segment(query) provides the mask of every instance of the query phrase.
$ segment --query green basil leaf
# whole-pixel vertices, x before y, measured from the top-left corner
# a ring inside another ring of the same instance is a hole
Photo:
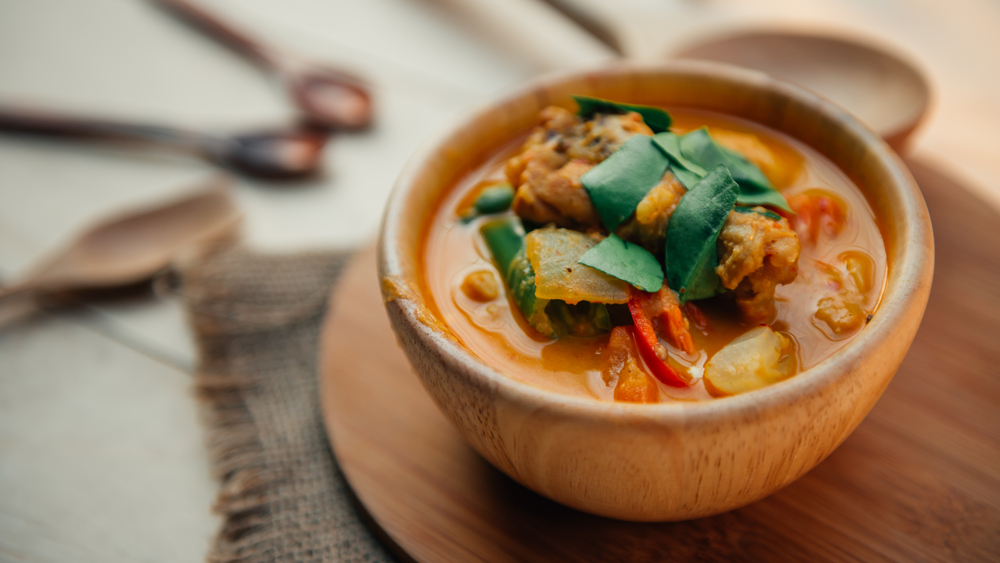
[[[738,203],[742,205],[751,206],[770,206],[779,208],[791,213],[795,213],[789,206],[783,195],[775,190],[762,190],[755,194],[753,186],[747,186],[745,193],[741,193]],[[741,184],[741,189],[743,188],[743,184]]]
[[[612,232],[628,217],[633,213],[640,202],[652,188],[658,184],[669,164],[669,160],[660,150],[655,147],[651,138],[643,135],[635,135],[627,140],[622,146],[603,161],[582,176],[580,180],[587,191],[605,226]]]
[[[623,240],[615,234],[611,234],[591,249],[579,259],[579,263],[624,281],[646,292],[657,292],[663,285],[664,273],[660,264],[652,254],[640,246]]]
[[[700,177],[706,176],[708,172],[706,169],[684,156],[680,146],[680,136],[671,132],[657,133],[653,138],[654,142],[671,160],[672,164],[676,164],[696,174]]]
[[[688,190],[690,190],[700,182],[703,177],[686,169],[671,164],[670,169],[671,171],[681,184]]]
[[[654,133],[668,131],[672,123],[672,118],[669,113],[660,108],[649,106],[620,103],[602,99],[585,96],[572,96],[579,106],[578,115],[584,118],[590,118],[595,113],[613,113],[636,112],[642,116],[645,123]]]
[[[748,207],[736,206],[733,210],[742,214],[757,213],[775,221],[781,221],[781,216],[774,212],[761,207],[760,208],[754,207]]]
[[[792,212],[786,200],[774,187],[760,169],[740,154],[717,143],[704,127],[680,137],[679,144],[682,155],[706,169],[713,169],[719,165],[727,166],[732,177],[740,186],[740,195],[737,201],[743,206],[770,205]]]
[[[741,189],[734,180],[725,166],[720,164],[696,186],[682,197],[670,219],[666,235],[666,276],[669,286],[678,292],[680,303],[714,296],[725,291],[714,269],[718,264],[716,241],[729,213],[733,208]]]
[[[680,147],[680,136],[670,132],[656,134],[653,138],[655,145],[666,154],[670,160],[670,171],[687,190],[691,190],[708,173],[705,169],[683,156]]]

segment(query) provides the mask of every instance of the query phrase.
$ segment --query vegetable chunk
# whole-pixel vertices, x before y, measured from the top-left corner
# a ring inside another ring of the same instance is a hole
[[[656,383],[651,376],[644,371],[640,365],[632,336],[626,327],[616,327],[612,332],[609,342],[604,355],[605,359],[602,374],[605,383],[609,385],[615,384],[614,397],[616,401],[643,403],[655,403],[659,401],[659,391]]]
[[[486,302],[497,298],[498,294],[498,287],[494,275],[490,272],[481,270],[470,274],[462,282],[461,289],[465,295],[474,300],[480,302]]]
[[[561,228],[545,228],[533,231],[526,236],[527,255],[535,274],[535,298],[548,300],[557,299],[572,304],[582,302],[622,304],[628,302],[629,294],[628,283],[578,263],[585,253],[598,244],[598,240],[580,232]]]
[[[776,382],[791,374],[790,359],[782,360],[792,346],[791,341],[783,335],[765,326],[755,328],[735,339],[715,354],[706,364],[704,377],[706,388],[715,396],[736,394],[760,388]]]
[[[514,216],[487,222],[480,229],[482,235],[511,296],[531,326],[544,336],[553,337],[557,335],[545,310],[549,300],[537,299],[535,295],[535,274],[526,253],[524,231],[520,221]]]

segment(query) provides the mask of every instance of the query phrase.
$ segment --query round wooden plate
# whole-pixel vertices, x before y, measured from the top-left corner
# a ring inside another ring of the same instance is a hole
[[[376,525],[402,557],[422,562],[620,561],[707,560],[869,561],[986,560],[1000,551],[1000,385],[1000,252],[1000,214],[978,201],[953,180],[920,163],[909,162],[928,203],[934,224],[938,258],[933,289],[920,332],[897,376],[868,418],[836,452],[804,477],[761,502],[715,517],[676,523],[636,524],[595,517],[556,504],[528,491],[492,467],[469,448],[424,391],[394,339],[382,306],[373,247],[359,254],[338,287],[323,333],[320,370],[323,413],[335,454],[350,485]]]

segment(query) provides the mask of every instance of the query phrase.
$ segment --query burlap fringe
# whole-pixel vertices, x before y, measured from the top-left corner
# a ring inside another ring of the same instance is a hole
[[[197,340],[200,362],[195,379],[195,392],[201,400],[207,446],[214,471],[221,484],[213,509],[223,517],[223,524],[207,558],[210,563],[264,563],[282,561],[298,563],[357,562],[383,562],[391,560],[352,511],[323,431],[316,397],[315,354],[326,297],[348,256],[335,253],[310,253],[294,256],[257,255],[241,248],[215,248],[198,255],[182,268],[181,277],[161,286],[184,297]]]
[[[268,493],[280,479],[264,470],[265,463],[264,452],[255,423],[243,399],[243,393],[254,390],[250,379],[205,372],[196,375],[196,394],[204,401],[207,433],[206,439],[214,469],[222,485],[212,508],[226,519],[219,534],[224,541],[216,542],[214,549],[206,556],[210,563],[239,563],[245,559],[240,555],[264,538],[254,535],[266,534],[271,512],[269,504],[275,499]]]

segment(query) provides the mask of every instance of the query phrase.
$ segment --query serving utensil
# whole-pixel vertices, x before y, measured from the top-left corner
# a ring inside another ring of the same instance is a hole
[[[281,178],[305,176],[319,169],[321,152],[327,140],[327,135],[317,130],[306,127],[256,132],[231,136],[225,136],[167,126],[129,123],[47,112],[30,111],[16,108],[0,107],[0,130],[60,136],[135,141],[151,144],[178,151],[195,154],[221,165],[246,174],[268,178]]]
[[[840,35],[825,35],[775,29],[737,30],[749,21],[761,22],[762,16],[729,10],[725,13],[701,1],[659,1],[649,13],[639,13],[636,6],[599,0],[546,0],[549,4],[625,58],[644,61],[686,58],[723,62],[757,70],[810,89],[847,109],[880,134],[897,151],[904,149],[906,141],[926,114],[931,97],[928,83],[916,66],[905,57],[871,41]],[[501,22],[516,21],[521,29],[517,40],[530,48],[518,50],[533,56],[536,63],[551,69],[584,66],[600,60],[593,50],[548,48],[552,44],[580,42],[579,37],[565,28],[531,18],[523,3],[500,0],[448,0],[449,4],[461,7],[466,4],[478,6],[480,11],[488,4],[492,19],[466,18],[470,24],[495,34]]]
[[[721,62],[761,71],[812,90],[844,107],[880,134],[895,149],[900,150],[927,112],[930,99],[930,89],[928,83],[916,66],[904,56],[867,40],[839,35],[809,33],[780,29],[733,29],[739,24],[737,19],[712,13],[703,2],[674,0],[660,4],[656,14],[638,14],[614,4],[597,0],[550,0],[551,4],[604,41],[626,58],[645,60],[669,58],[687,58]],[[675,33],[664,33],[664,27],[668,22]]]
[[[748,30],[719,36],[686,46],[674,52],[674,57],[715,61],[754,69],[807,88],[833,101],[848,110],[877,132],[897,151],[903,151],[907,140],[926,114],[930,100],[930,87],[916,67],[901,56],[861,41],[840,37],[771,30]]]
[[[77,237],[69,244],[11,286],[0,289],[0,302],[43,294],[77,290],[93,290],[127,286],[147,279],[168,266],[183,250],[233,235],[242,215],[230,196],[228,187],[216,181],[213,186],[159,206],[124,213],[100,222]]]
[[[153,0],[156,4],[253,61],[278,78],[306,118],[313,124],[327,128],[346,129],[357,129],[367,127],[372,121],[372,102],[366,87],[359,78],[335,69],[314,64],[267,46],[202,8],[184,0]]]

